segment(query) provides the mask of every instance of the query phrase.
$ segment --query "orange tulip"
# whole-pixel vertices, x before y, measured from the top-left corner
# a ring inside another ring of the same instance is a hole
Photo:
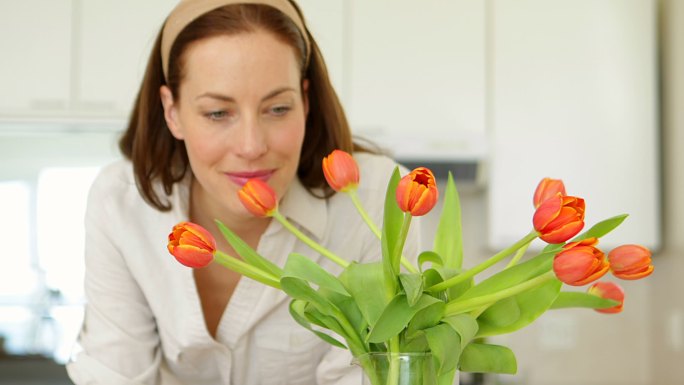
[[[539,237],[546,242],[552,244],[563,243],[579,233],[584,226],[585,207],[585,203],[582,198],[570,196],[563,196],[557,194],[541,203],[534,213],[533,220],[534,229],[539,233]]]
[[[619,305],[610,308],[600,309],[594,309],[597,311],[603,313],[618,313],[622,311],[624,303],[624,292],[622,288],[618,285],[612,282],[598,282],[589,287],[590,288],[586,291],[590,294],[598,296],[604,298],[614,300],[619,302]]]
[[[213,260],[216,249],[216,242],[212,235],[204,228],[194,223],[188,222],[181,222],[174,226],[172,231],[168,237],[168,243],[167,247],[170,253],[175,257],[177,261],[186,266],[193,268],[200,268],[206,266]]]
[[[259,179],[250,179],[243,185],[242,189],[238,192],[238,196],[241,202],[246,209],[255,216],[264,217],[272,216],[277,209],[277,201],[275,192],[267,183]]]
[[[585,285],[598,279],[607,273],[609,269],[609,265],[603,252],[594,246],[599,242],[597,238],[589,238],[581,241],[569,243],[564,246],[562,250],[554,257],[553,268],[557,278],[568,285],[577,286]]]
[[[649,275],[655,270],[651,260],[651,253],[647,248],[640,245],[629,244],[617,247],[609,252],[608,257],[612,274],[621,279],[630,280],[640,279]]]
[[[548,199],[556,196],[559,194],[563,196],[567,195],[563,181],[559,179],[544,178],[538,185],[535,191],[533,199],[534,208],[538,208],[542,203]]]
[[[429,212],[436,204],[438,197],[438,192],[434,175],[430,170],[424,167],[418,167],[402,178],[399,182],[396,191],[396,199],[401,210],[414,216],[422,216]]]
[[[343,192],[353,189],[357,187],[360,179],[358,166],[355,160],[349,153],[339,150],[335,150],[322,160],[322,166],[325,178],[332,189],[336,191]]]

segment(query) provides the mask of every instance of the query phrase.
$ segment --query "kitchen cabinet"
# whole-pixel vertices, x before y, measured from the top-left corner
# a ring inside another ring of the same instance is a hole
[[[485,117],[485,91],[484,1],[476,0],[423,0],[418,7],[413,0],[299,0],[300,5],[325,57],[333,83],[343,103],[355,133],[376,141],[403,159],[481,157],[483,153]],[[133,103],[152,43],[165,17],[178,0],[118,0],[28,0],[23,2],[5,2],[0,5],[0,46],[10,59],[0,75],[0,83],[5,91],[0,100],[0,122],[16,119],[27,121],[109,121],[122,126]]]
[[[17,2],[7,1],[0,2],[0,51],[2,55],[0,62],[0,116],[27,116],[31,114],[53,114],[69,108],[70,99],[71,47],[71,24],[72,18],[70,0],[26,0]]]
[[[447,161],[474,160],[481,159],[485,151],[486,54],[485,49],[485,2],[478,0],[423,0],[419,2],[411,0],[349,0],[345,64],[346,74],[344,94],[346,108],[353,127],[358,133],[386,145],[402,160],[426,160]]]
[[[176,4],[176,0],[158,0],[148,1],[120,0],[115,2],[104,0],[28,0],[20,2],[4,2],[0,4],[0,49],[4,53],[0,82],[3,91],[0,97],[0,120],[36,120],[125,119],[133,101],[155,36],[169,10]]]

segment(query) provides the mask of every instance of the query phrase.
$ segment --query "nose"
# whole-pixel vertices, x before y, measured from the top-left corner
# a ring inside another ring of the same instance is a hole
[[[248,160],[257,159],[268,151],[267,136],[265,130],[261,125],[257,117],[250,116],[243,119],[235,133],[234,141],[236,154],[241,157]]]

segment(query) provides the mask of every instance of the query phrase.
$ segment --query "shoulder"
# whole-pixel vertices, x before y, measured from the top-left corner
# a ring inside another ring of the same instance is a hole
[[[132,165],[130,161],[122,159],[109,164],[102,168],[93,182],[90,191],[90,200],[98,199],[103,200],[108,197],[118,196],[133,191],[137,191],[135,180],[133,174]]]
[[[399,167],[402,176],[405,172],[405,168],[392,159],[384,155],[368,153],[355,153],[354,156],[360,169],[360,177],[359,190],[380,190],[384,192],[395,168]]]

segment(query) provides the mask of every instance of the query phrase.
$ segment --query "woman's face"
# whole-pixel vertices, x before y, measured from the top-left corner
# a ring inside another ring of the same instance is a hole
[[[225,220],[249,216],[237,198],[237,192],[249,178],[264,179],[281,198],[296,176],[305,130],[305,122],[308,106],[306,95],[307,81],[301,82],[299,65],[293,48],[263,30],[258,32],[212,37],[190,44],[183,56],[183,79],[180,84],[178,97],[174,100],[168,87],[162,86],[161,93],[167,123],[174,137],[185,142],[191,167],[196,180],[193,186],[193,204],[208,210],[214,216]]]

